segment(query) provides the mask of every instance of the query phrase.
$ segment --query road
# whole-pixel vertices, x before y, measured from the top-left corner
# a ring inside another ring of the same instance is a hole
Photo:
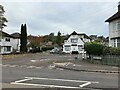
[[[13,85],[13,84],[27,86],[33,86],[38,88],[41,87],[49,87],[66,88],[73,88],[73,89],[74,90],[74,88],[83,88],[87,88],[91,90],[94,88],[98,88],[96,89],[103,88],[117,88],[118,86],[118,74],[111,74],[90,72],[86,72],[72,71],[61,69],[51,68],[50,66],[53,62],[61,60],[61,61],[74,59],[74,57],[69,55],[66,56],[44,54],[37,54],[33,56],[30,56],[32,55],[22,58],[18,58],[18,60],[4,60],[3,62],[4,66],[2,66],[2,83],[5,83]],[[40,60],[42,61],[37,61],[35,60]]]

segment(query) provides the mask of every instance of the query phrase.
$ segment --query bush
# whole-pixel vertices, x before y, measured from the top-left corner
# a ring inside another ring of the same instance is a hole
[[[42,52],[40,49],[40,47],[35,47],[33,48],[28,52],[34,53],[41,52]]]
[[[120,48],[110,47],[105,46],[103,52],[104,55],[120,55]]]
[[[54,47],[49,47],[51,46],[47,47],[42,47],[42,51],[52,50]]]
[[[103,54],[103,52],[104,46],[101,44],[99,44],[95,42],[88,42],[90,43],[86,43],[85,46],[85,50],[86,50],[88,54],[93,55],[99,55]]]
[[[120,55],[120,48],[110,48],[110,54],[115,55]]]

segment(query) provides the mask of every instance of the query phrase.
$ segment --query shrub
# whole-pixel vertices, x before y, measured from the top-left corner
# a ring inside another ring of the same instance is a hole
[[[85,49],[87,52],[87,53],[91,55],[91,54],[94,55],[99,55],[103,54],[103,50],[104,46],[101,44],[99,44],[95,42],[88,42],[90,43],[85,43]]]
[[[50,47],[42,47],[42,51],[52,50],[54,47],[50,46],[52,47],[48,46]]]

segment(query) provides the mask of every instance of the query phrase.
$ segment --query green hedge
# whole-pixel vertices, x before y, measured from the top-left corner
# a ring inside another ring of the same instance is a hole
[[[42,47],[42,49],[41,47],[42,51],[52,50],[54,47]]]

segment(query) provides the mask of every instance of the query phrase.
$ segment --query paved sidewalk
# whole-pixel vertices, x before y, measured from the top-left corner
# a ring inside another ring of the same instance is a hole
[[[73,60],[75,61],[60,63],[54,63],[55,67],[60,68],[66,69],[69,70],[79,71],[94,72],[109,73],[120,73],[120,71],[118,71],[118,67],[105,65],[96,64],[90,63],[84,60],[75,60],[77,61]]]

